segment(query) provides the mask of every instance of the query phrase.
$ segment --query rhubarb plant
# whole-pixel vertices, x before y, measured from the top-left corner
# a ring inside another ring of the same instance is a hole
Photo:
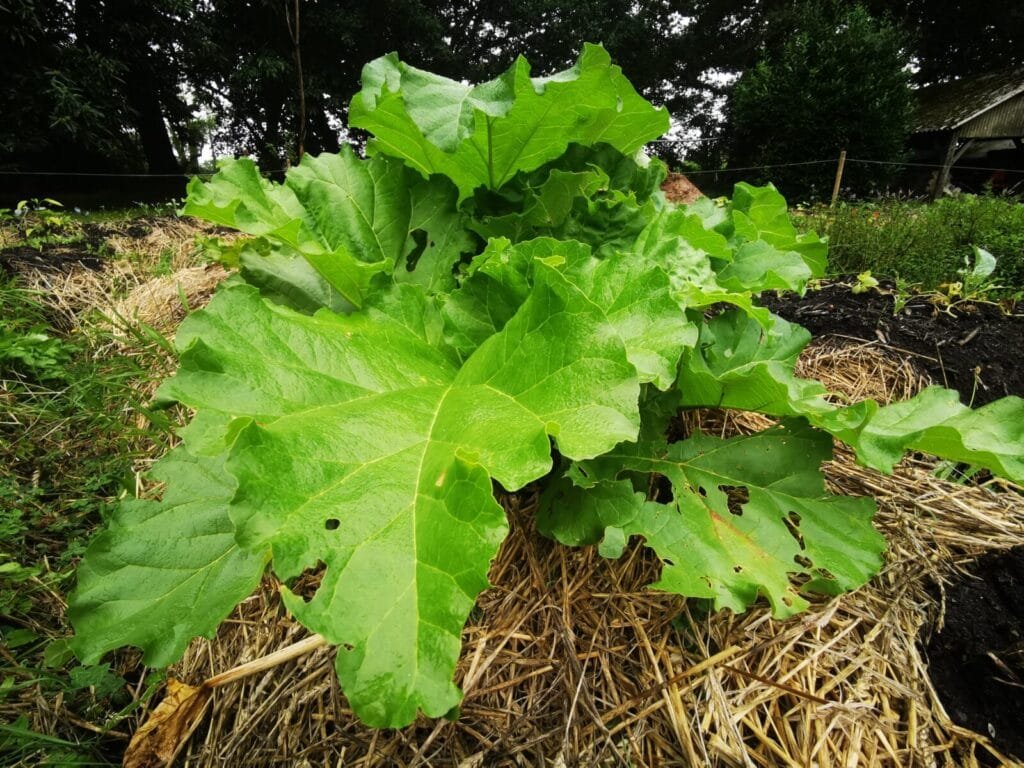
[[[614,558],[635,538],[665,564],[655,588],[710,601],[717,608],[741,611],[764,599],[777,619],[793,615],[815,594],[837,594],[865,583],[880,567],[884,541],[872,526],[873,501],[829,494],[821,469],[839,438],[867,465],[888,472],[906,451],[922,451],[977,465],[1024,483],[1024,401],[1011,397],[971,411],[949,390],[930,388],[908,402],[837,404],[820,383],[794,375],[795,360],[811,336],[758,305],[762,290],[802,290],[825,271],[825,244],[813,234],[796,234],[776,189],[738,184],[731,202],[674,206],[659,192],[666,168],[642,149],[668,128],[668,116],[638,95],[601,47],[587,45],[572,69],[538,78],[522,58],[496,80],[473,86],[417,70],[390,54],[367,65],[349,119],[371,135],[365,160],[351,151],[303,159],[279,185],[265,180],[249,160],[225,161],[210,182],[192,181],[184,212],[252,236],[234,252],[238,273],[183,323],[176,337],[181,369],[158,390],[160,402],[185,404],[194,414],[178,447],[153,468],[162,495],[126,502],[87,549],[70,606],[75,652],[87,663],[124,644],[141,648],[147,665],[171,664],[195,636],[208,636],[270,569],[294,618],[335,645],[339,681],[356,714],[371,726],[394,727],[454,712],[462,696],[453,679],[462,629],[508,529],[500,493],[536,493],[539,531],[569,546],[595,545]],[[698,433],[670,442],[668,427],[681,410],[708,407],[751,410],[781,419],[761,434],[726,439]],[[310,571],[319,579],[311,598],[289,588]],[[653,475],[671,486],[670,500],[650,493]]]

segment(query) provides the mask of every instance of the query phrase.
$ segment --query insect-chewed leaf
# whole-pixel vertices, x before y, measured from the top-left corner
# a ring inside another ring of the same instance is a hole
[[[340,154],[306,155],[300,164],[288,170],[284,186],[263,179],[253,163],[246,159],[225,162],[209,182],[191,181],[184,213],[255,235],[261,235],[302,255],[334,289],[355,306],[363,305],[371,279],[379,273],[390,273],[395,267],[408,272],[406,258],[414,251],[426,267],[415,275],[419,281],[432,287],[450,283],[453,264],[472,246],[455,209],[455,188],[443,179],[419,180],[410,184],[409,173],[398,161],[380,157],[362,161],[347,147]],[[278,278],[287,280],[287,271]]]
[[[589,459],[638,434],[640,381],[614,324],[587,294],[552,266],[537,263],[527,297],[503,327],[480,344],[461,367],[443,352],[435,333],[441,318],[419,289],[402,285],[368,311],[342,317],[323,310],[313,318],[270,303],[245,285],[224,289],[181,330],[182,369],[162,392],[191,406],[237,417],[228,465],[240,486],[230,509],[239,543],[254,551],[272,550],[275,573],[287,580],[320,563],[326,566],[320,587],[309,603],[289,594],[288,605],[304,624],[340,646],[337,666],[344,690],[361,718],[373,725],[396,726],[410,722],[419,709],[435,717],[449,711],[460,699],[451,678],[459,651],[459,633],[507,527],[492,494],[491,478],[515,489],[549,472],[551,437],[565,456]],[[247,317],[244,332],[231,330],[227,318]]]
[[[931,386],[909,400],[882,407],[870,400],[843,407],[824,400],[825,388],[817,381],[795,377],[793,370],[798,354],[810,340],[810,333],[777,317],[769,332],[739,312],[723,312],[703,327],[698,346],[685,352],[681,369],[688,386],[681,388],[681,404],[688,407],[720,407],[756,411],[775,416],[803,416],[812,424],[849,444],[856,452],[860,462],[888,473],[909,449],[985,467],[1015,482],[1024,481],[1024,400],[1010,396],[973,410],[962,404],[956,391]]]
[[[224,457],[196,458],[179,448],[162,459],[152,470],[150,477],[167,485],[161,501],[135,500],[121,504],[111,519],[108,528],[93,539],[78,571],[78,585],[69,602],[69,616],[76,631],[71,647],[84,663],[95,663],[104,652],[129,644],[143,649],[145,663],[160,667],[178,659],[194,636],[210,637],[229,612],[256,587],[268,561],[267,548],[246,551],[237,546],[227,508],[236,488],[235,480],[223,470]]]
[[[541,515],[541,529],[562,541],[586,544],[603,537],[602,553],[615,558],[632,535],[640,535],[664,562],[661,579],[653,587],[687,596],[713,599],[715,607],[744,611],[761,595],[767,597],[777,618],[804,610],[807,604],[800,592],[813,591],[835,594],[864,584],[880,567],[884,540],[870,524],[875,508],[871,500],[827,494],[819,465],[832,456],[830,436],[796,424],[752,435],[723,440],[701,435],[670,445],[655,443],[623,446],[593,462],[594,475],[614,477],[621,470],[665,476],[672,484],[673,502],[666,504],[645,502],[627,481],[602,480],[589,489],[565,483],[545,500],[547,508]]]

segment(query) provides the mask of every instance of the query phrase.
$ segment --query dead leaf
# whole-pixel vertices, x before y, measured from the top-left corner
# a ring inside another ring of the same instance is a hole
[[[212,688],[205,684],[195,688],[170,678],[167,683],[167,693],[163,700],[134,734],[126,751],[123,762],[124,768],[168,768],[172,763],[200,722],[211,700]]]

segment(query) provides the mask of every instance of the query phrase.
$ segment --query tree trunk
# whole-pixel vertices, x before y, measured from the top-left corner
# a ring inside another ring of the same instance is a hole
[[[125,82],[127,100],[135,115],[134,122],[147,163],[149,172],[153,174],[172,174],[181,172],[181,168],[175,156],[165,122],[160,102],[156,94],[148,85],[149,79],[143,68],[136,68]]]

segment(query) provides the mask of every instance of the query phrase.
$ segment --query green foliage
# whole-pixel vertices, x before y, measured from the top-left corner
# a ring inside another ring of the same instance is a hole
[[[369,63],[352,118],[375,133],[366,161],[347,153],[304,158],[281,186],[264,182],[249,161],[227,162],[210,183],[193,182],[186,211],[259,236],[253,247],[232,254],[243,270],[179,328],[180,370],[159,390],[159,398],[195,411],[178,447],[153,472],[167,484],[162,499],[127,502],[89,547],[70,606],[76,655],[90,664],[123,643],[139,645],[152,663],[167,663],[196,635],[209,635],[271,563],[293,616],[337,646],[336,671],[355,713],[370,725],[393,727],[454,712],[462,695],[452,681],[463,627],[508,528],[494,488],[542,493],[540,528],[563,543],[599,545],[612,558],[636,535],[666,564],[657,587],[742,611],[764,596],[778,618],[793,614],[815,593],[833,594],[862,585],[881,564],[882,539],[871,526],[872,502],[828,494],[819,465],[831,457],[833,434],[853,446],[864,463],[888,471],[907,449],[930,451],[1024,480],[1024,401],[1008,398],[978,412],[954,405],[957,393],[934,389],[907,403],[833,405],[821,383],[795,378],[794,363],[810,335],[757,305],[759,291],[803,288],[826,270],[824,243],[791,225],[784,200],[774,188],[737,185],[732,203],[672,207],[658,189],[665,167],[636,151],[665,128],[665,116],[638,97],[600,48],[587,45],[574,68],[535,79],[522,59],[496,80],[474,87],[413,69],[391,55]],[[728,441],[697,434],[669,444],[667,427],[679,408],[736,407],[787,418],[782,427]],[[320,577],[312,598],[290,589],[307,572]],[[671,502],[650,493],[660,475],[672,485]]]
[[[9,715],[0,730],[0,762],[6,765],[106,764],[123,744],[99,735],[82,734],[65,715],[52,725],[39,701],[61,701],[65,712],[83,721],[116,728],[132,706],[123,663],[81,666],[67,649],[67,627],[59,603],[72,586],[75,567],[92,532],[114,508],[119,497],[135,489],[134,463],[171,436],[158,428],[146,430],[133,423],[144,406],[135,387],[150,377],[146,370],[159,358],[149,344],[135,343],[132,355],[115,354],[110,332],[85,321],[69,330],[67,316],[54,311],[51,296],[23,288],[15,278],[0,280],[0,533],[0,640],[6,651],[0,666],[0,701]],[[104,756],[104,741],[112,753]],[[20,710],[28,716],[14,719]]]
[[[830,0],[806,0],[794,12],[795,28],[779,49],[767,49],[757,66],[745,72],[736,86],[730,106],[730,164],[734,166],[773,165],[837,157],[843,148],[853,157],[901,161],[913,106],[907,70],[909,55],[902,35],[888,22],[874,19],[862,5],[850,6]],[[821,198],[831,190],[832,168],[810,165],[764,170],[761,178],[771,179],[789,198]],[[855,164],[847,166],[843,183],[857,192],[867,193],[884,184],[893,167]]]
[[[970,12],[957,0],[909,0],[895,4],[884,0],[870,0],[869,6],[879,13],[891,15],[911,36],[916,62],[915,80],[922,85],[959,78],[968,75],[989,73],[996,69],[1019,67],[1024,63],[1024,50],[1018,43],[1024,36],[1024,12],[1015,0],[994,0],[970,8]],[[992,51],[1001,51],[998,63],[993,62]]]
[[[10,234],[16,242],[21,242],[32,248],[40,248],[46,245],[73,242],[80,233],[78,223],[72,215],[63,210],[63,205],[58,201],[50,198],[38,199],[34,198],[19,201],[14,209],[0,208],[0,224],[11,230]]]
[[[959,272],[967,260],[974,258],[973,246],[983,248],[996,258],[996,267],[989,277],[989,282],[1002,287],[989,296],[1011,295],[1024,288],[1024,208],[1016,198],[963,195],[944,198],[928,205],[915,201],[889,200],[873,203],[841,204],[835,209],[813,208],[792,218],[797,228],[822,231],[828,234],[831,270],[836,273],[858,273],[867,269],[877,276],[898,277],[929,290],[960,279]]]

